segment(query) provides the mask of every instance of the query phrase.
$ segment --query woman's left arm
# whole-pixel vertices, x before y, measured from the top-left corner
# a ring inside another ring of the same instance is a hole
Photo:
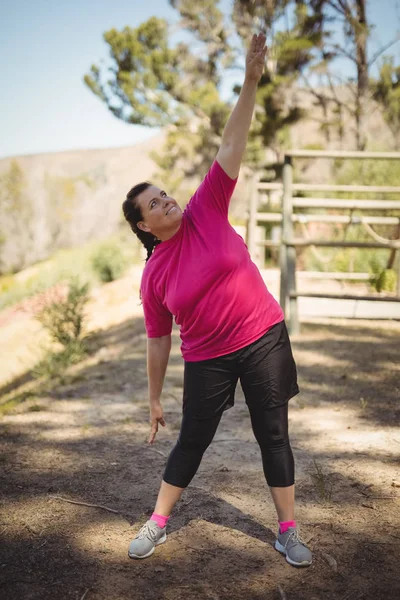
[[[265,63],[265,58],[267,51],[265,44],[266,39],[264,34],[258,34],[253,36],[246,58],[246,64],[245,79],[237,103],[232,112],[227,122],[223,133],[221,145],[216,157],[217,161],[230,178],[234,179],[238,176],[243,155],[245,150],[255,104],[257,86],[263,72]]]

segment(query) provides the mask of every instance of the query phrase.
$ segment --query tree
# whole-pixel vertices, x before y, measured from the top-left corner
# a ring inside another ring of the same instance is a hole
[[[367,142],[365,128],[365,118],[367,99],[369,88],[369,81],[368,72],[369,64],[367,58],[367,44],[370,31],[367,21],[366,4],[366,0],[326,0],[325,6],[332,8],[343,25],[344,40],[344,44],[333,43],[333,48],[336,55],[340,55],[345,57],[355,63],[357,73],[354,103],[354,108],[350,109],[355,119],[356,127],[356,145],[358,150],[364,150]]]
[[[369,58],[369,45],[372,28],[368,21],[367,9],[368,5],[367,0],[321,0],[318,5],[322,15],[323,35],[324,43],[322,47],[321,61],[303,77],[307,87],[318,105],[322,108],[324,116],[322,125],[327,141],[329,140],[329,130],[333,127],[338,130],[340,139],[344,133],[343,121],[345,114],[349,115],[354,122],[354,127],[356,146],[358,150],[364,150],[367,144],[366,123],[371,97],[371,82],[369,73],[372,66],[380,56],[399,40],[398,35],[384,46],[380,48]],[[355,77],[342,77],[334,74],[333,69],[336,58],[345,59],[355,66]],[[337,26],[341,25],[343,36],[341,41],[333,36],[332,24],[338,30]],[[318,90],[314,83],[310,83],[310,75],[317,73],[320,77]],[[347,89],[347,95],[350,99],[341,97],[340,87]],[[329,112],[333,115],[334,119],[329,117]]]
[[[383,117],[389,128],[393,136],[396,150],[400,149],[400,66],[395,67],[393,57],[386,57],[381,67],[378,80],[374,81],[372,85],[373,91],[373,98],[381,105]]]
[[[103,35],[110,48],[112,63],[108,70],[93,65],[90,73],[84,79],[89,88],[104,102],[115,116],[128,122],[151,126],[168,126],[165,152],[153,154],[166,179],[174,186],[179,184],[179,178],[172,179],[171,174],[178,171],[185,175],[204,175],[215,154],[232,105],[220,96],[221,74],[227,68],[242,69],[246,43],[255,24],[260,31],[273,29],[285,16],[288,7],[292,7],[294,23],[283,32],[277,29],[272,45],[273,67],[265,74],[258,89],[257,106],[247,157],[248,162],[259,162],[263,150],[268,145],[277,151],[288,126],[299,120],[304,114],[294,100],[288,101],[287,91],[296,81],[300,72],[313,59],[312,48],[321,43],[321,19],[317,10],[321,1],[311,0],[237,0],[233,3],[230,25],[226,27],[226,19],[214,0],[203,0],[201,12],[194,0],[170,0],[170,4],[178,11],[180,19],[177,27],[190,33],[194,39],[193,45],[182,42],[171,48],[168,26],[165,21],[153,17],[136,28],[125,27],[121,33],[113,29]],[[240,88],[236,87],[234,91],[239,94]]]
[[[0,176],[0,233],[1,243],[0,272],[13,272],[17,271],[25,265],[27,256],[30,250],[32,238],[32,205],[26,195],[26,182],[23,170],[16,160],[12,160],[7,171]]]

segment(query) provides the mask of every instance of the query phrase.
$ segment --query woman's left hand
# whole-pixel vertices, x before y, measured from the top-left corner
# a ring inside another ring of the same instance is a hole
[[[266,39],[265,34],[261,33],[257,35],[254,33],[246,57],[246,62],[245,79],[254,81],[258,83],[263,73],[265,65],[265,59],[268,49],[265,43]]]

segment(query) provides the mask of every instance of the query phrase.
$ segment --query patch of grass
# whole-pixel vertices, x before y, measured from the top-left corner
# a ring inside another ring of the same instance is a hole
[[[39,412],[45,410],[45,407],[41,406],[43,405],[36,404],[32,404],[34,405],[29,406],[28,411],[31,412]]]
[[[24,391],[10,398],[0,405],[0,415],[6,415],[12,412],[15,408],[17,406],[22,403],[27,399],[31,397],[37,395],[32,391]]]
[[[52,350],[47,351],[44,357],[33,369],[33,375],[37,378],[43,378],[48,380],[52,380],[56,379],[64,383],[66,382],[64,374],[67,368],[72,365],[76,364],[82,360],[86,355],[86,349],[83,343],[79,341],[72,342],[60,352],[55,352]]]
[[[133,418],[131,417],[126,417],[120,422],[123,424],[129,424],[133,422]]]
[[[360,406],[362,410],[363,408],[363,410],[367,407],[368,403],[367,399],[366,401],[362,396],[360,399]]]
[[[328,476],[324,473],[321,465],[314,460],[313,463],[314,463],[315,473],[311,473],[311,477],[314,483],[319,499],[323,502],[331,503],[332,499],[332,484],[328,480]]]

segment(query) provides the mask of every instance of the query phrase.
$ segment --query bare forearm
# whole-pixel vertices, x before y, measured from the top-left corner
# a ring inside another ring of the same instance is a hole
[[[253,79],[245,79],[244,83],[237,102],[228,120],[223,133],[221,145],[216,157],[218,162],[228,175],[233,179],[237,177],[239,173],[241,163],[246,146],[254,108],[257,86],[257,81]]]
[[[237,103],[232,112],[226,124],[222,138],[222,143],[235,149],[235,151],[243,153],[245,149],[255,104],[257,85],[257,81],[249,79],[245,79],[244,83],[239,96]]]
[[[238,176],[243,155],[246,147],[248,135],[254,110],[257,87],[262,75],[264,69],[267,50],[265,43],[266,38],[264,34],[260,33],[259,35],[253,35],[246,57],[246,70],[244,83],[239,96],[237,103],[230,116],[224,130],[222,138],[221,146],[217,154],[216,159],[225,172],[233,179]]]
[[[149,403],[156,403],[160,401],[164,380],[168,363],[171,347],[171,335],[160,337],[148,339],[147,350],[147,363],[148,383]]]

